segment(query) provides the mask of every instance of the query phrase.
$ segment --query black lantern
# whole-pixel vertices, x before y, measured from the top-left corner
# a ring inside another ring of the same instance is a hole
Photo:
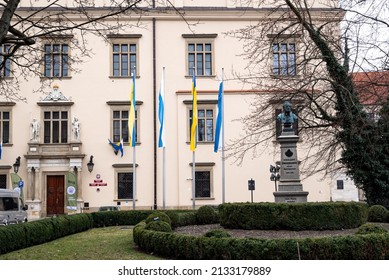
[[[93,170],[94,165],[93,160],[93,156],[90,156],[90,160],[87,164],[88,171],[91,173]]]
[[[18,173],[20,165],[20,161],[21,157],[19,155],[16,159],[15,163],[13,165],[15,175],[16,174]]]

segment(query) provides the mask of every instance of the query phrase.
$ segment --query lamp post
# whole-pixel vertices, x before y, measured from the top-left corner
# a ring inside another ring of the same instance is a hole
[[[270,174],[271,172],[270,180],[273,181],[274,181],[275,185],[275,190],[277,193],[277,181],[281,180],[280,179],[280,173],[279,175],[280,166],[276,164],[275,166],[271,165],[270,166]]]
[[[253,203],[253,192],[255,189],[255,180],[253,180],[252,177],[249,181],[248,179],[248,190],[251,191],[251,203]]]
[[[94,165],[93,160],[93,155],[91,155],[90,158],[90,160],[87,164],[88,171],[91,173],[93,170]]]
[[[13,165],[14,173],[17,174],[19,170],[20,165],[20,161],[21,157],[19,155],[16,159],[15,163]]]

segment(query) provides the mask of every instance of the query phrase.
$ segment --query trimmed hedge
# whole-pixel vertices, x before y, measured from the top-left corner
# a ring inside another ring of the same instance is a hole
[[[387,222],[389,215],[387,210],[384,206],[380,205],[374,205],[368,208],[368,221],[371,222]]]
[[[226,228],[243,229],[269,229],[276,230],[280,229],[295,230],[330,230],[339,229],[356,228],[365,223],[367,219],[368,208],[366,204],[355,202],[316,202],[314,203],[227,203],[219,206],[219,210],[220,224]]]
[[[20,249],[54,240],[61,237],[90,229],[93,227],[93,221],[90,214],[76,214],[78,215],[61,216],[57,218],[51,218],[19,224],[0,227],[0,254],[2,254]]]
[[[151,210],[145,211],[112,211],[88,213],[61,216],[54,218],[49,218],[20,224],[4,226],[0,226],[0,254],[2,254],[51,241],[68,235],[84,231],[96,227],[104,227],[122,225],[135,225],[144,220],[155,211]],[[195,211],[191,210],[173,211],[175,210],[164,210],[163,212],[167,214],[172,221],[172,227],[189,224],[195,224]]]
[[[134,240],[137,245],[148,253],[151,253],[168,258],[194,260],[205,260],[209,259],[226,260],[244,260],[248,259],[263,260],[292,260],[296,259],[311,260],[351,260],[355,259],[362,260],[368,260],[389,259],[389,234],[371,234],[340,237],[309,238],[303,239],[269,239],[241,238],[215,238],[201,237],[154,231],[145,229],[145,223],[143,222],[135,226],[134,231]]]

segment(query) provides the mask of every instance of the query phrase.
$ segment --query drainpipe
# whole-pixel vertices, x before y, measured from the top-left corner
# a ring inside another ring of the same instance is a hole
[[[157,94],[156,81],[156,18],[153,18],[152,20],[153,36],[152,41],[153,39],[153,117],[154,143],[153,147],[154,161],[154,207],[153,207],[156,211],[157,207],[157,124],[156,126],[157,118],[157,114],[156,110],[157,110],[156,98]],[[153,7],[155,10],[155,0],[153,0]]]

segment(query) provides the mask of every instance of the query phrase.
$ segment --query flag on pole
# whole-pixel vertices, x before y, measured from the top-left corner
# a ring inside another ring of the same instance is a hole
[[[158,117],[160,126],[158,143],[158,147],[165,147],[165,142],[164,115],[165,108],[164,91],[164,72],[163,70],[160,85],[159,98]]]
[[[129,143],[131,147],[135,147],[136,145],[136,127],[135,122],[136,102],[136,96],[135,77],[135,73],[132,73],[132,84],[130,94],[130,108],[128,125],[129,131]]]
[[[216,154],[220,148],[221,150],[221,148],[223,144],[221,140],[222,136],[223,124],[222,125],[223,115],[223,81],[221,81],[219,86],[218,99],[217,113],[216,124],[215,138],[214,147],[214,151]]]
[[[0,160],[2,158],[3,144],[1,140],[0,145]]]
[[[114,143],[109,139],[108,138],[109,143],[113,148],[116,155],[120,150],[121,154],[121,156],[122,158],[124,153],[123,146],[123,140],[122,138],[120,142],[115,144],[116,143]]]
[[[197,146],[196,135],[198,120],[197,113],[198,115],[197,108],[197,99],[196,80],[195,71],[193,71],[192,84],[192,95],[193,99],[192,108],[192,120],[190,136],[190,150],[194,152]]]

